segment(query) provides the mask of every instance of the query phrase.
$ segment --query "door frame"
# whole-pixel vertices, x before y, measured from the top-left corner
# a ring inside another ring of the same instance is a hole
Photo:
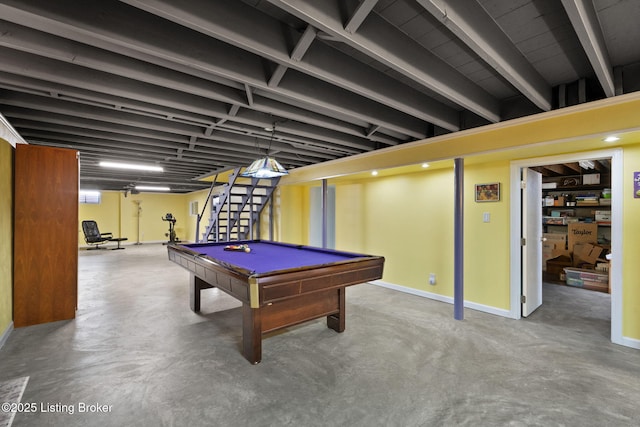
[[[622,333],[622,265],[623,229],[622,225],[623,215],[623,152],[622,148],[607,149],[511,161],[510,170],[510,251],[512,258],[510,273],[510,318],[521,319],[522,276],[520,239],[521,233],[521,199],[522,195],[520,185],[522,168],[541,166],[562,163],[605,158],[611,158],[612,221],[611,230],[612,247],[611,251],[614,255],[611,261],[610,273],[611,277],[610,289],[611,301],[611,342],[618,344],[625,345]]]

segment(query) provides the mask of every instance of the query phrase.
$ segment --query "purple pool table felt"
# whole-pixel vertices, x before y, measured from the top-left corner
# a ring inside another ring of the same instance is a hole
[[[251,252],[237,251],[224,251],[226,244],[196,245],[182,245],[193,251],[219,261],[251,271],[255,274],[261,274],[270,272],[305,267],[321,265],[344,261],[360,257],[358,254],[353,254],[327,251],[308,247],[285,246],[273,243],[259,242],[247,242]]]

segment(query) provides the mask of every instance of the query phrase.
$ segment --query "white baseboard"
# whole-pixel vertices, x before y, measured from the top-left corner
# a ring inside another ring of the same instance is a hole
[[[446,296],[416,289],[402,286],[386,282],[377,279],[376,281],[369,282],[374,285],[383,287],[414,295],[451,304],[455,303],[453,297]],[[478,311],[509,318],[512,318],[510,311],[469,301],[464,301],[464,307]]]
[[[627,347],[628,347],[636,349],[640,349],[640,340],[638,339],[631,338],[627,337],[622,337],[622,339],[620,343],[616,343]]]
[[[385,282],[377,279],[376,281],[368,282],[374,285],[418,296],[451,304],[453,304],[453,298],[451,297],[441,295],[419,290]],[[464,301],[464,308],[469,308],[474,310],[504,317],[514,319],[510,311],[480,304],[468,301]],[[616,344],[635,349],[640,349],[640,339],[626,337],[622,337],[619,342],[613,342]]]
[[[14,328],[14,324],[12,320],[9,324],[5,330],[0,336],[0,349],[1,349],[8,339],[10,335]]]

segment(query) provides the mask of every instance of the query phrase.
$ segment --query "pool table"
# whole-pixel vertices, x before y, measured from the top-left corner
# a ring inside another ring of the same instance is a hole
[[[261,360],[263,334],[304,322],[326,316],[328,327],[338,332],[345,331],[345,287],[382,278],[384,257],[359,254],[262,240],[249,240],[218,243],[168,244],[168,258],[190,272],[190,307],[195,312],[200,312],[200,294],[203,289],[215,287],[229,294],[242,302],[242,343],[243,355],[252,363],[257,365]],[[226,246],[246,244],[251,252],[225,250]]]

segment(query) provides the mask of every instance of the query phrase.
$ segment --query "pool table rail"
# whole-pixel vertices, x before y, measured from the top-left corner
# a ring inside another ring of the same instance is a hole
[[[214,286],[244,302],[249,303],[254,308],[272,303],[279,300],[335,288],[359,284],[382,278],[384,258],[377,256],[367,256],[355,257],[331,263],[257,273],[247,269],[215,259],[186,247],[178,245],[169,245],[169,259],[180,265],[207,283],[201,285],[202,289]],[[251,298],[251,285],[257,285],[257,295]]]
[[[334,262],[272,271],[256,274],[249,270],[217,260],[200,253],[195,250],[179,245],[168,245],[168,258],[190,272],[190,307],[195,312],[200,312],[201,290],[215,287],[241,301],[243,306],[243,354],[253,364],[260,362],[261,358],[263,334],[326,316],[328,327],[338,332],[345,331],[345,313],[346,287],[382,278],[384,262],[384,257],[344,253],[347,259]],[[312,252],[318,248],[308,248]]]

